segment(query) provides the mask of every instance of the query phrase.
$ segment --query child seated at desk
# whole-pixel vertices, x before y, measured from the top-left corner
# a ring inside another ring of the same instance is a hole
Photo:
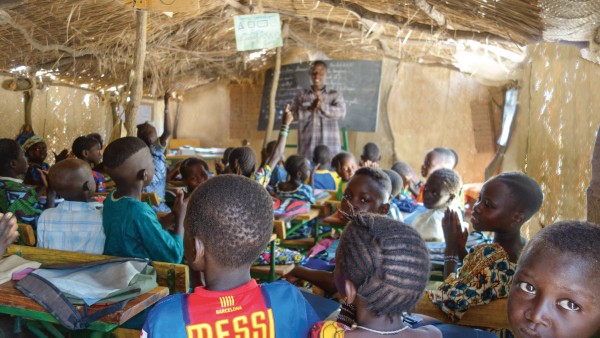
[[[34,188],[24,185],[20,177],[26,173],[28,169],[28,164],[23,150],[16,141],[9,139],[0,139],[0,212],[5,213],[12,213],[16,218],[18,222],[28,224],[35,228],[39,217],[43,210],[43,206],[38,202],[38,194]],[[54,194],[48,194],[46,205],[49,207],[54,207]]]
[[[253,179],[265,188],[267,188],[271,178],[273,168],[283,156],[285,149],[285,145],[289,131],[289,127],[293,120],[293,117],[288,104],[282,120],[282,124],[278,139],[274,151],[267,159],[264,165],[257,169],[257,165],[256,156],[251,148],[247,147],[242,147],[236,148],[230,153],[229,160],[230,173],[247,177]]]
[[[281,158],[277,161],[273,169],[270,180],[268,184],[272,187],[276,186],[279,182],[285,182],[287,179],[287,173],[284,167],[285,160],[283,154],[282,154]],[[268,159],[272,156],[275,151],[277,145],[277,141],[269,141],[266,145],[261,151],[261,162],[260,167],[264,167]]]
[[[444,169],[454,170],[458,162],[458,156],[454,150],[447,148],[438,147],[430,150],[426,155],[423,162],[421,168],[421,174],[425,180],[434,172],[439,169],[446,168]],[[423,194],[424,184],[420,188],[419,194],[417,196],[417,201],[423,204]]]
[[[166,158],[164,154],[166,148],[171,134],[171,121],[168,108],[171,96],[167,91],[164,96],[164,130],[161,136],[158,137],[156,129],[154,126],[147,122],[137,126],[137,137],[141,139],[146,144],[150,151],[153,159],[154,173],[152,181],[144,187],[144,192],[152,192],[157,194],[160,200],[160,205],[152,208],[157,212],[167,213],[171,211],[165,202],[166,185],[167,177],[167,169]]]
[[[341,205],[341,210],[331,219],[335,222],[343,224],[350,220],[351,216],[360,212],[379,213],[377,214],[387,215],[389,211],[389,199],[391,187],[390,181],[387,175],[379,169],[368,167],[363,167],[356,171],[355,175],[351,178],[347,185]],[[319,287],[329,294],[333,294],[337,291],[332,273],[334,265],[330,264],[333,257],[326,256],[324,259],[318,258],[309,259],[304,266],[296,266],[289,275],[306,281]],[[327,239],[329,246],[333,246],[337,245],[335,240]],[[327,250],[327,246],[323,245],[323,247]]]
[[[563,221],[546,227],[536,234],[527,245],[518,261],[517,269],[508,298],[508,318],[513,333],[518,337],[549,337],[562,338],[579,337],[584,338],[597,337],[600,332],[600,304],[597,299],[600,294],[600,226],[583,221]]]
[[[379,167],[378,163],[381,159],[381,154],[379,146],[375,143],[371,142],[365,144],[362,150],[361,156],[360,167],[367,166],[372,166]]]
[[[103,253],[105,241],[105,236],[102,223],[102,213],[99,203],[91,203],[93,195],[96,189],[92,170],[87,162],[77,159],[66,159],[51,167],[48,176],[50,186],[65,200],[58,207],[45,210],[39,218],[37,226],[37,246],[42,248],[99,254]]]
[[[275,189],[275,193],[280,200],[291,199],[305,201],[311,204],[316,202],[313,190],[310,185],[304,183],[310,175],[310,165],[308,160],[298,155],[292,155],[285,161],[285,168],[288,174],[288,180],[285,182],[280,182]]]
[[[87,136],[81,136],[76,138],[72,146],[72,152],[77,158],[86,162],[92,167],[96,167],[102,162],[102,147],[100,143],[97,139]],[[96,187],[96,192],[102,193],[107,191],[106,186],[106,181],[103,174],[94,170],[92,171]]]
[[[186,192],[184,197],[187,198],[192,194],[197,187],[207,181],[209,177],[208,174],[208,166],[206,162],[198,158],[192,157],[194,158],[189,158],[181,162],[179,169],[182,179],[186,186]]]
[[[195,288],[193,293],[172,295],[160,301],[151,312],[143,328],[142,337],[222,337],[225,331],[232,335],[267,338],[280,337],[307,337],[309,329],[318,321],[318,317],[297,288],[285,281],[259,285],[250,277],[250,266],[267,245],[273,230],[273,210],[271,197],[260,184],[238,175],[220,175],[201,185],[191,197],[185,224],[185,259],[193,270],[204,272],[206,286]]]
[[[183,219],[185,215],[186,204],[183,200],[183,193],[178,193],[173,212],[176,222],[174,234],[164,230],[159,222],[156,214],[148,204],[140,201],[143,187],[152,182],[154,171],[153,159],[147,146],[141,139],[134,137],[125,137],[116,140],[107,146],[104,155],[104,164],[109,174],[116,184],[116,189],[109,194],[104,202],[103,215],[103,225],[106,238],[103,254],[126,257],[148,258],[152,260],[165,262],[180,263],[183,257]]]
[[[49,164],[45,162],[47,155],[47,146],[45,140],[39,136],[34,135],[23,144],[23,149],[28,162],[28,167],[25,174],[23,182],[28,185],[35,187],[39,195],[45,193],[42,188],[43,186],[43,182],[39,170],[46,171],[49,169]]]
[[[390,178],[391,184],[390,209],[388,216],[395,220],[404,222],[404,218],[400,210],[397,205],[398,198],[401,188],[403,184],[402,179],[395,171],[391,170],[384,169],[383,172]]]
[[[332,166],[335,168],[336,172],[341,179],[337,192],[337,200],[341,201],[348,182],[357,170],[357,164],[354,155],[348,152],[340,152],[333,157],[332,162]]]
[[[334,171],[330,171],[331,154],[327,145],[319,145],[314,149],[313,154],[314,172],[311,177],[311,184],[315,190],[337,191],[341,180],[340,176]]]
[[[429,176],[423,190],[423,206],[419,208],[406,218],[406,223],[413,226],[421,235],[426,241],[435,242],[444,242],[444,233],[442,227],[442,222],[446,209],[450,207],[453,200],[457,197],[462,185],[461,180],[457,173],[452,170],[443,168],[435,171]],[[460,220],[462,223],[462,211],[455,209]]]
[[[477,245],[467,253],[466,244],[468,232],[463,228],[457,212],[450,210],[446,211],[442,222],[446,245],[444,263],[444,282],[435,290],[427,291],[430,300],[454,321],[458,321],[471,306],[488,303],[499,298],[506,298],[514,275],[517,261],[526,241],[521,235],[521,227],[540,209],[543,199],[541,188],[533,179],[520,172],[509,172],[493,177],[484,184],[472,214],[471,223],[476,231],[494,231],[493,243]],[[462,266],[457,274],[458,262],[462,262]]]
[[[402,179],[403,185],[399,197],[400,200],[409,199],[407,200],[415,201],[420,191],[420,187],[425,183],[418,179],[418,177],[413,168],[406,162],[400,161],[396,161],[393,165],[391,169],[400,175]]]

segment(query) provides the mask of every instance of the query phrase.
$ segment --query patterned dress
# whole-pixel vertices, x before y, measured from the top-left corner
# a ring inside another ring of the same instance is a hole
[[[320,322],[315,325],[310,331],[309,338],[343,338],[346,331],[350,331],[352,329],[343,324],[333,321],[323,321],[325,322]]]
[[[516,264],[511,262],[505,250],[498,244],[483,244],[472,248],[469,254],[464,258],[462,267],[457,274],[451,274],[436,290],[426,291],[429,298],[435,304],[456,323],[471,306],[486,304],[497,299],[508,297],[509,290],[516,270]]]
[[[155,169],[155,173],[152,182],[144,188],[144,192],[153,192],[157,194],[160,200],[160,205],[152,208],[157,212],[167,213],[171,212],[170,208],[166,205],[164,201],[166,189],[166,184],[167,170],[166,159],[164,153],[166,146],[161,145],[159,140],[150,146],[150,150],[153,158],[153,162]]]
[[[0,212],[4,213],[9,212],[13,213],[19,223],[25,223],[31,225],[35,229],[37,221],[42,211],[42,207],[39,203],[36,191],[32,188],[23,185],[21,180],[5,177],[0,177]]]

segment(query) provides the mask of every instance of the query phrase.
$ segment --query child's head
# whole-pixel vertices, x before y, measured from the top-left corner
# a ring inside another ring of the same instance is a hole
[[[423,164],[421,168],[421,173],[424,178],[426,178],[433,172],[439,169],[443,168],[450,169],[454,169],[458,161],[458,156],[456,152],[448,148],[443,148],[435,148],[429,151],[425,156]]]
[[[185,236],[184,240],[186,261],[194,270],[203,271],[208,264],[223,269],[241,268],[248,269],[252,263],[264,249],[269,241],[273,228],[273,212],[272,199],[265,189],[259,184],[245,177],[237,175],[219,175],[198,187],[190,199],[185,220]]]
[[[158,135],[155,127],[146,121],[145,123],[138,125],[137,126],[137,137],[141,139],[148,146],[155,143],[158,139]]]
[[[508,316],[513,333],[518,337],[555,337],[559,338],[576,337],[590,337],[596,333],[600,333],[600,243],[600,226],[580,221],[566,221],[554,224],[543,229],[528,243],[519,259],[508,301]]]
[[[185,160],[181,163],[180,170],[183,182],[186,184],[189,193],[193,192],[197,187],[208,180],[208,174],[209,170],[206,162],[198,158],[193,157]]]
[[[319,163],[319,169],[328,169],[330,165],[331,159],[331,153],[329,147],[326,145],[319,145],[314,148],[313,153],[313,161],[315,165]]]
[[[348,152],[341,152],[336,154],[332,160],[332,165],[336,170],[338,174],[344,181],[348,181],[354,174],[357,168],[357,164],[354,155]]]
[[[543,200],[543,194],[540,187],[535,180],[524,174],[519,172],[507,172],[494,177],[489,180],[483,185],[478,199],[473,208],[471,222],[475,230],[480,231],[507,232],[518,231],[522,225],[534,215],[541,207]]]
[[[457,197],[462,185],[461,180],[457,173],[450,169],[439,169],[431,173],[425,184],[423,192],[423,205],[429,209],[439,209],[448,207],[453,200]]]
[[[79,159],[66,159],[53,165],[49,170],[48,177],[50,186],[62,197],[68,201],[73,201],[86,202],[91,199],[96,190],[96,185],[91,168],[87,162]]]
[[[41,137],[34,135],[26,141],[23,145],[23,150],[25,151],[25,155],[30,162],[36,163],[40,164],[44,162],[47,156],[47,146],[45,142]]]
[[[286,171],[288,175],[289,180],[296,181],[304,182],[310,175],[310,164],[307,159],[301,156],[297,155],[291,155],[285,162],[284,166]]]
[[[377,317],[385,316],[389,318],[400,316],[404,312],[411,310],[422,296],[429,278],[429,255],[427,247],[417,231],[407,225],[382,215],[362,214],[353,218],[342,233],[336,255],[336,266],[334,272],[335,283],[340,295],[348,298],[348,302],[356,304],[358,298],[360,303],[370,312]]]
[[[393,165],[391,169],[400,175],[403,181],[403,186],[404,188],[408,188],[410,186],[410,182],[418,181],[418,178],[413,168],[407,163],[402,161],[398,161],[393,164]]]
[[[223,156],[221,160],[222,164],[226,166],[229,164],[229,157],[231,153],[235,148],[233,147],[230,147],[226,148],[223,154]]]
[[[396,198],[399,194],[403,186],[403,182],[402,178],[399,174],[392,170],[390,170],[384,169],[383,172],[387,175],[390,180],[391,184],[391,196],[392,198]]]
[[[266,144],[266,145],[261,151],[261,166],[263,166],[271,155],[274,153],[276,146],[277,142],[275,141],[271,141]]]
[[[232,151],[229,157],[229,164],[230,172],[234,174],[241,175],[246,177],[250,177],[256,170],[256,157],[253,150],[248,147],[239,147],[232,150]]]
[[[373,143],[374,142],[370,142],[364,145],[361,155],[361,160],[364,162],[369,161],[374,163],[379,161],[381,158],[380,150],[377,144]]]
[[[104,146],[104,141],[102,137],[99,133],[91,133],[86,136],[96,140],[100,145],[100,149],[102,149]]]
[[[388,202],[391,192],[391,183],[389,178],[382,170],[369,167],[363,167],[356,171],[355,175],[349,181],[345,189],[341,205],[342,212],[347,215],[352,215],[361,212],[377,213],[387,215],[389,208]]]
[[[109,144],[104,153],[104,165],[110,177],[115,181],[117,188],[122,187],[130,187],[138,184],[140,188],[151,183],[154,175],[154,166],[151,154],[146,144],[140,138],[134,137],[125,137],[116,140]]]
[[[81,136],[76,138],[72,146],[72,151],[77,158],[85,161],[92,164],[97,165],[101,162],[102,158],[101,145],[97,139],[87,136]]]
[[[27,159],[23,150],[19,144],[14,140],[5,138],[0,140],[0,176],[12,177],[15,178],[26,173],[28,168]]]

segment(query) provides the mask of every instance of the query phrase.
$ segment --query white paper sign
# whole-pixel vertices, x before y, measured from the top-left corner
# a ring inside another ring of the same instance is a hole
[[[282,46],[281,27],[280,17],[278,13],[269,13],[267,14],[259,14],[234,16],[234,21],[236,41],[236,47],[238,51],[244,51],[280,47]]]

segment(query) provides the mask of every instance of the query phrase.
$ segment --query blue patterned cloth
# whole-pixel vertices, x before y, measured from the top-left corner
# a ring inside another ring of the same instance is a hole
[[[167,213],[171,212],[170,208],[165,203],[167,168],[166,159],[164,153],[166,146],[160,145],[160,140],[150,145],[150,149],[152,156],[155,169],[155,173],[152,182],[144,188],[144,192],[153,192],[157,194],[161,202],[159,206],[154,206],[153,208],[156,212]]]

